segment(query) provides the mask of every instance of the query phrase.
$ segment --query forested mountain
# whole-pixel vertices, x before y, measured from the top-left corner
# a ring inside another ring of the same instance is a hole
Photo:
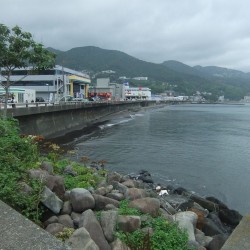
[[[151,87],[153,93],[159,93],[168,90],[174,90],[180,94],[191,95],[197,91],[204,92],[211,92],[215,98],[220,95],[225,95],[226,98],[235,99],[240,99],[249,92],[250,94],[250,74],[235,70],[227,69],[213,66],[209,67],[203,67],[199,66],[191,67],[180,62],[174,61],[166,61],[161,64],[159,64],[143,61],[122,52],[114,50],[107,50],[92,46],[82,47],[74,48],[65,52],[50,48],[48,49],[57,54],[56,63],[76,70],[87,72],[92,76],[93,80],[98,77],[109,77],[114,81],[118,81],[120,76],[126,76],[127,78],[131,78],[141,76],[148,76],[148,81],[141,81],[129,80],[132,85],[137,86],[139,85]],[[115,74],[109,75],[101,73],[102,71],[106,71],[111,70],[116,72]]]

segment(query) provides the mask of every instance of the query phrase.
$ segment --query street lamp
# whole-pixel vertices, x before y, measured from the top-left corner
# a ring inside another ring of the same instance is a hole
[[[49,101],[49,84],[47,82],[46,86],[48,86],[48,103]]]

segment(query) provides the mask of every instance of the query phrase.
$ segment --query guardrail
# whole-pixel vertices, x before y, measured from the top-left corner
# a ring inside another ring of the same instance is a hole
[[[104,103],[111,104],[131,103],[134,102],[141,102],[145,101],[150,102],[150,101],[155,102],[155,100],[118,100],[120,101],[112,100],[113,101],[107,100],[109,101],[90,101],[86,102],[76,101],[58,102],[60,103],[52,102],[43,102],[19,103],[8,103],[7,107],[8,109],[21,108],[39,107],[43,106],[47,107],[48,106],[55,106],[74,105],[81,105],[92,106],[92,104]],[[0,103],[0,109],[4,109],[4,103]]]

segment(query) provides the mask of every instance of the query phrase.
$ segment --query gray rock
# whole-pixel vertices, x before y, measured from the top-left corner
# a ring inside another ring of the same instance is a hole
[[[130,202],[129,203],[129,207],[138,209],[139,210],[144,213],[149,214],[154,217],[156,217],[158,214],[160,206],[160,202],[159,200],[155,198],[151,198],[147,197],[148,198],[137,199]]]
[[[126,194],[128,188],[124,185],[116,181],[112,181],[112,183],[111,183],[114,189],[119,191],[120,193],[125,194]]]
[[[77,172],[74,171],[71,165],[67,165],[69,166],[66,166],[63,172],[63,174],[65,174],[73,176],[77,176],[78,175]]]
[[[49,175],[53,175],[53,170],[54,172],[53,166],[51,162],[44,161],[43,163],[42,161],[40,168],[43,170],[47,171]]]
[[[82,228],[77,229],[72,235],[65,243],[70,246],[72,250],[98,250],[100,249],[92,239],[91,239],[90,235],[87,230],[84,227],[80,227]]]
[[[125,193],[125,198],[129,200],[134,200],[147,197],[148,195],[145,189],[132,188],[128,188],[126,194]]]
[[[116,226],[117,219],[118,215],[118,211],[103,211],[102,213],[101,211],[101,216],[100,223],[101,225],[105,236],[108,241],[108,242],[112,242],[114,239],[114,234]]]
[[[124,199],[124,195],[122,193],[116,192],[118,193],[109,193],[105,196],[107,197],[115,200],[120,201]]]
[[[71,215],[72,221],[73,219],[74,227],[77,228],[79,227],[80,217],[81,219],[81,213],[72,212]]]
[[[218,211],[219,209],[219,205],[211,201],[207,200],[203,198],[193,194],[187,193],[188,194],[184,194],[186,195],[192,200],[197,203],[205,209],[207,209],[209,211]]]
[[[66,227],[70,228],[74,228],[74,224],[72,218],[67,214],[63,214],[65,215],[60,215],[58,218],[58,222]]]
[[[58,234],[56,233],[62,232],[65,227],[65,226],[59,223],[53,223],[51,224],[50,224],[47,226],[45,230],[53,235]]]
[[[213,236],[213,239],[212,240],[207,247],[207,250],[216,250],[221,249],[224,244],[226,241],[228,237],[228,235],[224,234],[219,234],[221,235],[217,235]]]
[[[179,212],[174,215],[173,214],[174,221],[178,222],[178,227],[179,227],[186,230],[188,235],[189,241],[191,241],[195,242],[195,237],[194,230],[196,225],[197,219],[198,218],[196,214],[195,213],[190,211],[185,211],[187,212]]]
[[[95,189],[95,194],[99,195],[103,195],[103,196],[107,194],[107,191],[105,187],[102,187],[98,188],[96,191]]]
[[[119,202],[116,200],[106,197],[99,195],[97,195],[93,194],[93,195],[95,202],[95,209],[98,210],[102,210],[107,206],[105,205],[111,204],[115,206],[116,207],[120,206],[119,205]]]
[[[209,218],[204,218],[204,220],[202,230],[205,234],[205,235],[209,236],[213,236],[219,234],[224,234],[224,232],[214,221]]]
[[[211,219],[223,233],[227,233],[227,230],[222,223],[219,217],[217,212],[212,212],[208,214],[207,218]]]
[[[63,200],[65,201],[69,201],[70,199],[70,190],[66,190],[68,191],[65,191]]]
[[[130,233],[138,229],[141,225],[141,221],[140,216],[131,216],[119,215],[118,217],[117,224],[120,230]]]
[[[162,217],[167,220],[167,221],[172,222],[174,221],[172,215],[171,215],[166,211],[164,209],[160,208],[159,211],[160,212]]]
[[[42,224],[46,227],[50,224],[54,223],[58,223],[58,217],[56,216],[52,216]]]
[[[124,244],[121,240],[117,239],[115,241],[111,243],[111,246],[112,250],[130,250],[130,249],[125,243]]]
[[[193,206],[193,202],[192,201],[190,202],[189,198],[181,195],[176,194],[172,194],[170,195],[165,195],[163,199],[167,202],[177,211],[185,211]]]
[[[26,183],[22,181],[18,183],[20,186],[20,192],[23,193],[23,194],[28,196],[29,194],[30,196],[33,191],[33,189]]]
[[[111,183],[114,181],[120,182],[122,178],[122,177],[119,173],[115,172],[110,172],[109,174],[108,172],[107,179],[107,183],[113,184]]]
[[[200,245],[205,247],[207,242],[206,241],[206,237],[204,233],[198,229],[196,229],[195,232],[195,238],[196,240]]]
[[[112,210],[118,211],[118,208],[112,204],[107,204],[104,209],[105,211]]]
[[[68,214],[68,215],[72,213],[72,207],[70,201],[65,201],[63,205],[63,207],[61,213],[62,214]]]
[[[45,186],[43,191],[41,195],[41,200],[42,204],[46,206],[49,209],[56,214],[60,214],[59,213],[63,206],[63,201],[56,196],[52,191]]]
[[[129,180],[124,181],[126,182],[122,182],[122,184],[129,188],[135,188],[136,187],[135,182],[134,180],[129,179]]]
[[[163,199],[165,198],[159,198],[161,205],[161,206],[168,214],[172,215],[176,213],[177,212],[168,202]]]
[[[74,212],[82,212],[88,209],[91,209],[95,207],[95,201],[93,197],[89,191],[83,188],[74,188],[76,189],[72,189],[70,193],[70,200]]]
[[[91,209],[89,209],[84,212],[83,212],[79,223],[79,227],[84,227],[89,232],[90,236],[99,247],[100,249],[105,250],[110,250],[111,248],[108,243],[103,233],[103,231],[98,221],[97,220],[95,215]]]
[[[39,169],[29,169],[28,172],[30,178],[33,179],[34,179],[42,181],[46,181],[47,176],[49,175],[47,171]]]
[[[62,176],[56,176],[48,175],[46,179],[46,186],[60,198],[63,199],[64,197],[65,190],[64,179]]]

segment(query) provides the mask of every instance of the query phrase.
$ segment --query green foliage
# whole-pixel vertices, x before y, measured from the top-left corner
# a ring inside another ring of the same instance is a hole
[[[0,155],[0,199],[12,206],[34,221],[38,222],[42,212],[39,206],[40,197],[44,184],[42,181],[33,181],[28,178],[27,170],[32,167],[35,166],[39,156],[37,146],[31,138],[27,137],[20,138],[18,131],[17,121],[12,119],[8,120],[4,120],[0,118],[0,151],[2,152]],[[31,189],[28,193],[22,192],[23,186],[25,182]]]
[[[148,249],[157,250],[188,250],[187,244],[188,238],[187,234],[178,228],[177,225],[169,222],[165,219],[161,217],[154,218],[147,214],[147,219],[142,222],[142,228],[153,228],[153,234],[151,235],[140,229],[137,230],[131,233],[126,233],[119,230],[114,234],[122,241],[128,245],[132,250],[144,250]],[[126,199],[120,202],[119,209],[119,215],[137,215],[139,216],[143,214],[136,209],[127,207],[129,203]]]
[[[75,230],[72,228],[64,228],[62,232],[56,233],[55,236],[56,237],[62,241],[64,242],[71,237],[71,236],[74,232]]]
[[[140,210],[133,208],[131,208],[127,205],[129,205],[129,201],[127,200],[122,200],[121,202],[120,200],[118,213],[121,215],[135,215],[139,216],[143,214],[139,211]]]
[[[67,159],[63,159],[61,160],[56,162],[54,167],[54,171],[59,174],[63,175],[66,189],[69,190],[73,188],[84,188],[93,187],[95,188],[102,178],[100,174],[103,174],[101,169],[101,173],[95,172],[95,170],[91,168],[87,167],[84,166],[79,163],[75,162],[72,162]],[[63,173],[64,169],[68,166],[70,166],[72,170],[76,173],[76,177],[68,174]]]

